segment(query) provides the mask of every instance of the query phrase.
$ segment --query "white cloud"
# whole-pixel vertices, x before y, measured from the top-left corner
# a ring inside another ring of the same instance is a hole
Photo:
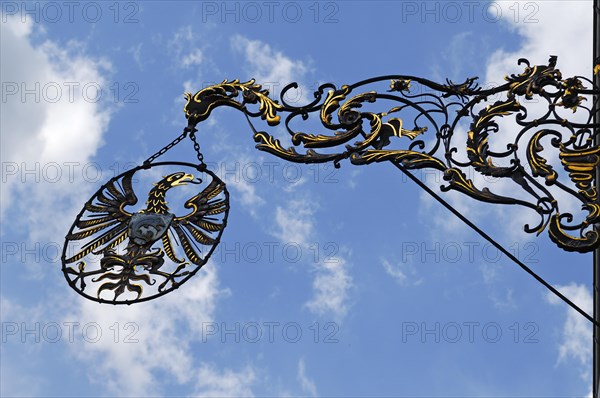
[[[434,65],[433,69],[433,73],[437,80],[442,81],[447,78],[453,79],[463,79],[465,74],[471,76],[472,72],[466,70],[467,65],[465,65],[465,60],[471,60],[477,57],[476,48],[473,44],[473,32],[469,31],[464,31],[453,36],[449,41],[444,51],[440,54],[444,61],[442,65]]]
[[[562,341],[559,348],[557,363],[567,363],[572,360],[578,363],[581,370],[581,375],[582,379],[587,380],[591,379],[590,367],[592,358],[592,350],[589,348],[592,341],[592,324],[573,309],[567,306],[556,296],[549,292],[546,297],[547,301],[554,305],[562,305],[567,311],[566,318],[562,330]],[[557,286],[558,290],[586,312],[591,314],[593,309],[593,301],[592,296],[588,288],[583,285],[578,285],[573,282],[568,285],[562,286]]]
[[[415,268],[412,264],[400,262],[397,261],[393,263],[386,259],[382,257],[381,263],[385,270],[387,274],[391,276],[398,284],[402,285],[406,285],[410,281],[409,278],[414,278],[417,272]],[[417,286],[423,282],[422,278],[411,282]]]
[[[200,339],[203,333],[202,325],[212,321],[217,301],[229,294],[229,290],[220,288],[216,269],[210,261],[198,274],[174,293],[151,302],[127,306],[102,305],[75,297],[74,309],[64,317],[63,322],[77,322],[82,325],[97,323],[104,334],[110,335],[93,344],[83,342],[71,346],[72,354],[82,362],[97,364],[88,370],[90,379],[103,383],[110,381],[106,386],[109,392],[120,395],[134,396],[161,395],[167,393],[159,388],[164,385],[157,375],[164,372],[170,375],[171,380],[181,385],[188,384],[196,385],[196,373],[203,372],[204,364],[197,364],[190,348],[191,343]],[[119,338],[115,337],[115,329],[119,329]],[[126,337],[136,342],[126,343]]]
[[[173,57],[176,67],[185,69],[201,65],[206,61],[202,47],[198,47],[199,38],[200,36],[197,31],[195,33],[191,25],[187,25],[179,28],[167,42],[166,45],[167,50]]]
[[[138,45],[134,46],[131,47],[127,52],[131,53],[134,60],[140,70],[144,70],[144,64],[142,56],[142,49],[143,43],[139,43]]]
[[[209,262],[198,274],[179,289],[175,294],[167,295],[156,301],[128,306],[101,305],[81,298],[74,294],[58,305],[48,308],[43,304],[33,307],[22,306],[7,297],[1,297],[2,320],[26,325],[31,330],[34,323],[46,324],[52,322],[61,325],[72,325],[73,341],[69,342],[68,329],[64,326],[60,343],[65,345],[66,350],[84,370],[92,384],[97,384],[104,394],[115,396],[160,396],[169,395],[163,379],[166,375],[170,379],[169,385],[177,385],[189,390],[192,396],[212,397],[217,396],[253,396],[251,388],[256,378],[254,370],[247,364],[238,372],[227,369],[220,370],[213,365],[197,360],[197,355],[202,357],[202,349],[192,348],[190,343],[201,340],[204,332],[203,327],[207,322],[213,322],[217,301],[228,296],[230,291],[220,288],[216,268]],[[2,368],[2,377],[12,376],[9,383],[2,382],[2,395],[39,395],[43,386],[50,381],[39,377],[35,378],[26,370],[4,364]],[[48,344],[20,344],[29,356],[40,356],[40,361],[47,361],[41,354]]]
[[[251,387],[256,379],[255,371],[251,368],[247,367],[238,372],[233,371],[228,369],[221,372],[208,365],[203,365],[197,372],[195,377],[197,378],[195,391],[192,396],[197,397],[250,397],[254,396]]]
[[[234,147],[229,146],[228,152],[228,159],[236,159],[233,169],[230,163],[220,163],[220,174],[224,177],[224,181],[231,187],[239,193],[242,205],[249,211],[252,216],[256,216],[257,208],[265,203],[265,200],[257,193],[255,184],[253,183],[253,179],[259,177],[254,175],[249,174],[254,168],[245,166],[256,164],[246,153],[238,152],[236,155]],[[230,173],[231,169],[235,172]]]
[[[301,358],[298,363],[297,378],[301,385],[302,391],[308,395],[312,397],[318,396],[316,386],[313,380],[310,379],[306,374],[304,358]]]
[[[317,274],[313,282],[313,297],[305,304],[309,309],[315,313],[321,315],[332,314],[338,322],[346,315],[349,309],[350,290],[353,288],[353,280],[348,271],[348,266],[343,258],[339,257],[332,257],[325,261],[321,262],[318,266]]]
[[[271,48],[269,44],[256,40],[252,40],[240,35],[235,35],[231,40],[231,45],[233,50],[244,55],[249,66],[248,73],[255,78],[257,83],[262,84],[264,88],[268,88],[272,97],[277,98],[281,89],[291,82],[300,82],[309,70],[308,66],[303,61],[293,60],[282,53]],[[296,98],[291,98],[298,93],[290,92],[290,100],[299,101],[308,101],[307,90],[302,90],[302,93]]]
[[[592,353],[589,349],[589,345],[592,337],[592,328],[590,322],[573,309],[567,307],[567,319],[564,325],[563,332],[563,342],[559,349],[559,363],[570,358],[575,359],[582,364],[586,364],[591,357]],[[586,312],[591,314],[593,305],[592,296],[588,289],[583,285],[579,285],[573,283],[563,286],[557,286],[558,290]],[[556,296],[550,292],[546,294],[548,302],[554,305],[563,305],[563,302]]]
[[[314,230],[314,221],[313,217],[315,209],[310,204],[314,202],[299,200],[291,200],[286,208],[278,206],[276,210],[275,218],[276,224],[279,229],[276,236],[283,241],[303,245],[308,243]]]
[[[313,264],[315,275],[313,282],[313,295],[304,305],[311,311],[319,315],[332,314],[339,322],[346,315],[349,309],[350,292],[353,287],[353,279],[349,272],[349,265],[342,256],[329,256]],[[277,229],[273,234],[284,242],[297,244],[305,251],[310,251],[309,244],[314,237],[316,228],[314,218],[315,208],[308,205],[316,202],[303,198],[289,201],[286,207],[277,206],[275,219]]]
[[[82,53],[75,42],[64,49],[49,40],[38,46],[32,46],[30,35],[24,35],[22,24],[9,17],[9,22],[2,25],[2,58],[3,82],[6,87],[11,86],[19,91],[14,95],[6,94],[3,116],[3,134],[2,157],[6,160],[33,160],[46,161],[74,160],[85,161],[94,154],[101,142],[101,136],[107,125],[110,115],[106,109],[102,109],[101,96],[108,94],[104,85],[106,78],[105,74],[110,68],[110,64],[105,60],[91,58]],[[26,89],[32,93],[26,94]]]
[[[183,67],[186,67],[197,66],[201,64],[203,60],[203,55],[202,51],[198,48],[192,50],[189,54],[184,55],[182,59],[182,63]]]
[[[576,75],[591,76],[592,58],[592,5],[590,1],[557,1],[536,3],[537,9],[535,16],[536,22],[530,23],[521,18],[515,19],[512,9],[518,7],[522,10],[529,2],[525,0],[513,2],[501,2],[497,4],[504,8],[502,14],[506,22],[519,33],[523,40],[520,48],[512,53],[499,48],[488,64],[487,78],[493,81],[501,82],[507,73],[521,72],[523,66],[516,66],[517,58],[524,57],[532,61],[542,63],[547,61],[549,55],[558,55],[558,66],[563,73],[563,77]]]
[[[56,237],[63,237],[68,227],[93,188],[92,184],[86,184],[84,171],[100,146],[115,105],[108,104],[109,90],[106,80],[112,66],[108,61],[87,56],[80,43],[70,42],[64,47],[44,38],[38,27],[20,22],[20,18],[5,16],[8,22],[1,24],[1,55],[0,67],[3,81],[2,118],[0,118],[1,142],[0,147],[3,171],[3,178],[0,201],[4,235],[10,225],[12,231],[22,231],[30,242],[62,244]],[[51,268],[27,262],[28,276],[39,277]],[[41,222],[51,215],[53,222]],[[37,41],[42,44],[33,44],[34,34]]]
[[[387,273],[395,279],[398,283],[402,284],[406,281],[407,277],[406,273],[401,269],[402,268],[397,266],[393,266],[390,262],[383,258],[382,263],[382,264],[386,272]]]

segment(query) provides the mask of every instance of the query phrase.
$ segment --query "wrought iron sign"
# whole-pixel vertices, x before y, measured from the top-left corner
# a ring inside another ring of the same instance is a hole
[[[180,162],[154,162],[154,160],[184,138],[190,132],[187,128],[176,140],[147,160],[144,164],[113,178],[101,187],[85,204],[67,234],[62,256],[63,271],[71,287],[86,298],[103,303],[124,304],[146,301],[169,293],[191,278],[206,263],[218,244],[227,222],[229,207],[229,195],[224,182],[206,167],[192,131],[190,135],[196,147],[199,164]],[[145,207],[134,210],[141,192],[146,198]],[[173,210],[173,205],[166,200],[167,193],[171,199],[179,199],[177,212]],[[179,196],[171,194],[178,189],[182,191]],[[91,283],[92,289],[85,290]]]
[[[298,87],[294,82],[283,89],[278,102],[270,98],[269,92],[254,82],[226,81],[191,94],[186,92],[187,102],[184,109],[188,124],[180,136],[139,167],[110,180],[87,202],[68,233],[63,254],[63,271],[71,287],[91,300],[120,304],[151,299],[173,290],[193,276],[205,263],[218,243],[227,221],[228,197],[224,183],[205,167],[195,136],[197,124],[207,119],[215,108],[228,105],[244,113],[253,131],[257,148],[290,162],[309,163],[333,162],[338,168],[345,159],[357,166],[387,161],[405,169],[434,169],[442,172],[445,180],[442,191],[455,190],[483,202],[521,206],[529,209],[540,218],[537,225],[524,225],[525,232],[539,234],[547,230],[551,240],[566,251],[589,252],[600,246],[600,236],[593,226],[600,222],[600,205],[595,185],[595,169],[600,162],[600,148],[594,144],[593,129],[599,127],[593,120],[600,91],[593,81],[583,76],[564,78],[556,67],[557,57],[551,56],[547,65],[532,66],[526,59],[518,60],[524,72],[506,77],[505,84],[485,89],[477,84],[477,77],[458,84],[448,80],[442,84],[418,77],[401,75],[382,76],[339,87],[329,83],[319,86],[311,103],[297,106],[286,101],[286,95]],[[192,168],[209,179],[178,170],[164,174],[147,192],[147,207],[136,211],[127,209],[138,203],[133,180],[139,175],[168,165]],[[153,162],[188,135],[193,139],[200,165]],[[181,186],[193,188],[184,204],[190,213],[172,213],[164,197]],[[255,127],[253,119],[263,120],[270,126],[284,125],[294,146],[286,147],[272,135]],[[495,192],[472,178],[474,174],[511,182],[516,188],[507,193]],[[567,195],[581,204],[581,214],[574,215],[561,209],[558,199]],[[292,126],[298,122],[303,123],[313,118],[326,132],[305,132]],[[502,118],[513,118],[518,129],[505,131],[500,127]],[[90,282],[97,285],[93,295],[84,290]],[[384,112],[368,109],[386,103]],[[457,142],[461,128],[466,132],[464,140]],[[79,250],[69,251],[74,242],[80,242]],[[536,115],[528,106],[535,99]],[[146,294],[141,286],[153,288]]]

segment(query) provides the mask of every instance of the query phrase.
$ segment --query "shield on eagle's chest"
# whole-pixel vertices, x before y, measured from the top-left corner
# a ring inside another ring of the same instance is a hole
[[[139,245],[145,245],[153,243],[164,235],[173,219],[174,215],[169,213],[165,214],[149,213],[136,213],[132,215],[129,224],[129,234],[130,240]]]

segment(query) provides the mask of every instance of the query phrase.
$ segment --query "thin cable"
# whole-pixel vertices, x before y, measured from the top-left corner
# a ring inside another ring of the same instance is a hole
[[[595,325],[600,327],[600,322],[594,320],[593,317],[588,314],[533,271],[507,250],[468,219],[460,213],[442,198],[421,181],[412,174],[406,168],[396,161],[389,161],[393,164],[418,185],[441,204],[481,236],[493,245],[543,285],[549,290],[574,309]]]
[[[543,285],[549,290],[566,303],[595,325],[600,327],[600,322],[596,321],[592,317],[543,279],[497,242],[468,219],[461,214],[442,198],[417,178],[398,162],[391,160],[389,161],[403,172],[407,176],[441,204],[481,236],[489,242]],[[248,115],[244,110],[244,114],[254,134],[258,133]]]

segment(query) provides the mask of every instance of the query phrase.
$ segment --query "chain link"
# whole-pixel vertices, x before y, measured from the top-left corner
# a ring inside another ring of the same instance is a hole
[[[200,151],[200,146],[197,141],[196,139],[195,132],[198,130],[194,129],[190,131],[190,138],[194,144],[194,148],[196,152],[198,161],[199,161],[200,165],[204,165],[203,156],[203,155]]]
[[[151,163],[157,158],[165,153],[184,139],[187,135],[189,131],[190,130],[186,127],[181,135],[179,136],[170,143],[151,156],[146,160],[145,160],[143,164],[146,165]]]
[[[143,162],[144,165],[148,165],[179,143],[189,134],[190,137],[194,145],[194,148],[196,152],[198,161],[199,161],[200,165],[205,165],[203,159],[203,155],[200,151],[200,146],[197,141],[195,135],[196,129],[192,128],[186,127],[180,136],[175,139]]]

